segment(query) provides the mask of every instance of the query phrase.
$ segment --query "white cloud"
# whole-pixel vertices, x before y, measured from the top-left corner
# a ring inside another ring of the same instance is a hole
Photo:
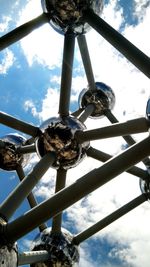
[[[3,58],[1,62],[0,63],[0,74],[7,74],[8,71],[12,66],[15,60],[15,59],[14,55],[12,51],[8,49],[7,48],[3,54]]]
[[[3,32],[7,30],[9,23],[11,19],[10,17],[6,16],[2,16],[1,22],[2,21],[0,24],[0,32]]]

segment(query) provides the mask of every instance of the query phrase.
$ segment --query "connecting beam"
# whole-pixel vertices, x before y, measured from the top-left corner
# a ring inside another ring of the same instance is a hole
[[[27,197],[28,203],[29,201],[30,208],[36,207],[38,204],[32,192],[31,191]],[[16,171],[21,182],[25,177],[25,174],[23,169],[21,165],[16,169]],[[44,224],[39,225],[39,229],[41,233],[44,229],[45,229],[47,228],[46,224],[42,223]]]
[[[78,142],[82,143],[88,141],[96,140],[99,139],[115,137],[120,136],[125,136],[131,134],[135,134],[144,132],[148,132],[148,131],[150,127],[150,120],[148,120],[145,118],[140,118],[132,120],[122,123],[118,123],[108,126],[97,129],[92,130],[78,131],[76,133],[76,137],[78,141]]]
[[[105,162],[111,158],[112,158],[112,155],[110,155],[104,152],[98,150],[92,147],[90,147],[87,151],[87,156],[89,156],[95,159],[100,161]],[[136,166],[133,166],[126,171],[126,172],[138,177],[142,179],[142,180],[146,180],[149,179],[149,173],[147,171],[140,168]]]
[[[45,23],[49,22],[49,18],[48,14],[44,13],[43,14],[32,20],[18,27],[0,38],[0,51],[6,48],[14,43],[18,41],[30,33],[37,28],[41,26]]]
[[[55,159],[55,157],[53,153],[47,153],[35,166],[33,169],[12,192],[5,201],[1,204],[0,209],[0,216],[6,220],[7,221],[8,221],[16,210],[21,204],[23,200],[27,197],[34,187],[45,173],[48,169],[53,163]]]
[[[24,145],[26,146],[21,146],[16,148],[16,152],[20,154],[25,154],[32,153],[36,152],[36,148],[35,145]]]
[[[92,11],[92,10],[89,9],[84,11],[84,15],[83,16],[85,21],[91,26],[100,34],[112,45],[121,53],[133,64],[149,78],[150,78],[150,60],[148,56],[146,55],[135,46],[122,35],[107,23],[101,18]]]
[[[47,261],[50,257],[49,253],[48,252],[43,250],[44,251],[39,251],[25,252],[21,254],[18,255],[18,266],[20,266],[24,265],[37,263]]]
[[[71,32],[72,33],[68,32],[65,34],[64,43],[63,60],[62,65],[61,84],[60,93],[59,108],[59,112],[60,116],[67,116],[69,115],[70,97],[71,93],[72,75],[73,63],[74,55],[75,39],[75,35]]]
[[[80,51],[84,67],[88,83],[89,88],[90,90],[94,90],[96,89],[94,76],[92,68],[92,66],[89,53],[87,44],[85,35],[82,34],[77,37],[77,38]]]
[[[57,173],[56,182],[55,193],[59,192],[61,190],[65,187],[66,183],[66,175],[67,171],[63,169],[58,169]],[[61,232],[62,220],[62,212],[59,213],[59,214],[53,217],[52,224],[52,228],[51,232],[54,233],[59,233]]]
[[[122,153],[111,159],[105,163],[99,168],[94,170],[80,178],[76,182],[64,189],[57,193],[49,199],[40,204],[36,207],[26,213],[15,220],[1,227],[1,236],[8,240],[8,241],[12,240],[14,241],[20,238],[35,228],[40,224],[45,221],[53,217],[79,200],[87,195],[114,178],[115,177],[128,169],[132,166],[137,163],[150,154],[150,136],[142,141],[132,146]]]
[[[34,137],[36,137],[39,133],[40,132],[39,128],[34,126],[30,124],[15,118],[3,112],[0,112],[0,123],[1,123],[9,127],[22,132],[26,134],[30,135]]]
[[[148,198],[146,194],[142,194],[144,195],[141,195],[131,201],[114,212],[104,218],[84,231],[74,236],[73,241],[74,244],[79,245],[79,244],[92,236],[112,223],[129,212],[137,207],[143,203],[148,200]]]
[[[78,120],[80,120],[83,124],[85,122],[88,117],[92,114],[95,109],[95,108],[94,104],[89,104],[78,118]]]

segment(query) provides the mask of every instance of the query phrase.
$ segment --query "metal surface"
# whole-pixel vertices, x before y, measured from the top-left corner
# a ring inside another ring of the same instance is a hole
[[[0,38],[0,51],[6,48],[14,43],[18,41],[30,33],[34,30],[41,26],[49,21],[49,17],[48,15],[43,13],[43,14],[36,18],[22,25],[10,32]]]
[[[85,35],[81,34],[83,35],[79,35],[77,39],[78,40],[78,44],[79,46],[82,59],[86,75],[88,83],[88,86],[90,90],[94,90],[96,88],[94,76],[91,63],[90,57],[87,44]]]
[[[66,177],[67,171],[63,169],[58,169],[57,171],[56,184],[55,189],[55,193],[59,192],[59,191],[65,187],[66,183]],[[52,225],[52,230],[51,228],[52,233],[61,233],[62,219],[62,213],[59,213],[59,214],[54,217],[53,216]]]
[[[69,115],[69,111],[70,99],[71,92],[72,74],[73,63],[74,53],[75,39],[75,35],[69,32],[68,31],[65,35],[64,43],[63,60],[62,65],[61,84],[60,93],[59,108],[59,112],[60,116],[65,116]]]
[[[0,123],[1,123],[9,127],[22,132],[24,133],[32,136],[35,137],[37,136],[39,132],[39,128],[25,122],[11,116],[3,112],[0,112]]]
[[[101,220],[97,223],[90,227],[84,231],[80,233],[74,237],[73,242],[78,245],[82,242],[84,241],[95,234],[96,233],[112,223],[113,222],[126,214],[143,203],[148,199],[146,194],[143,194],[134,199],[122,207],[112,213]]]
[[[36,263],[41,262],[47,261],[50,257],[49,253],[45,250],[41,250],[39,251],[25,252],[18,255],[18,266],[22,266],[23,265]]]
[[[113,108],[115,104],[115,96],[113,90],[107,85],[101,82],[96,82],[95,85],[95,90],[90,88],[84,89],[80,92],[78,103],[79,101],[79,107],[82,108],[86,108],[88,105],[93,104],[95,107],[90,117],[93,118],[99,118],[104,116],[106,110],[111,109],[109,110],[113,109]]]
[[[150,198],[150,136],[138,143],[128,134],[149,132],[150,120],[150,99],[147,103],[146,113],[147,119],[143,118],[135,119],[120,124],[111,111],[115,103],[115,95],[111,88],[102,82],[95,82],[86,39],[84,34],[91,26],[140,70],[148,77],[150,77],[150,59],[141,51],[97,15],[103,11],[103,0],[41,0],[44,13],[40,16],[18,27],[0,38],[0,50],[4,49],[29,34],[30,32],[48,22],[55,30],[64,35],[64,45],[60,88],[59,111],[59,116],[47,120],[39,128],[0,111],[0,123],[30,136],[29,138],[18,142],[15,136],[10,141],[10,135],[0,139],[0,167],[5,170],[15,170],[20,179],[20,183],[1,204],[0,209],[0,267],[16,267],[20,265],[30,264],[31,267],[69,267],[78,266],[79,258],[79,250],[75,244],[79,244]],[[143,194],[107,216],[89,228],[78,234],[74,237],[62,228],[63,222],[62,212],[76,202],[125,171],[140,178],[140,186]],[[82,91],[79,97],[79,109],[69,115],[72,81],[75,41],[77,37],[82,60],[88,83],[88,87]],[[57,169],[55,192],[52,197],[38,204],[33,194],[32,190],[46,172],[50,166]],[[109,138],[122,136],[130,147],[114,157],[89,146],[89,141]],[[105,163],[100,167],[89,172],[67,187],[65,187],[66,178],[68,169],[77,166],[86,155]],[[40,233],[34,241],[31,252],[20,254],[14,242],[37,227],[40,229]],[[98,124],[99,129],[85,130],[84,123],[87,118],[101,118],[105,116],[114,125],[103,127]],[[28,163],[29,155],[36,152],[42,159],[34,166],[32,171],[25,176],[23,167]],[[31,209],[15,219],[10,221],[11,217],[22,203],[27,197]],[[146,171],[134,165],[141,161],[146,165]],[[48,219],[52,219],[52,229],[47,228],[45,223]]]
[[[43,222],[57,214],[85,196],[99,187],[111,180],[115,177],[128,169],[132,166],[137,163],[150,154],[150,136],[142,141],[136,144],[129,148],[124,152],[120,154],[108,161],[101,167],[90,172],[79,179],[74,183],[68,187],[62,190],[49,199],[45,201],[30,211],[26,213],[22,216],[12,222],[8,223],[7,226],[3,226],[3,232],[8,240],[16,240],[20,238]]]
[[[117,123],[110,126],[102,127],[98,129],[81,131],[77,131],[76,134],[75,133],[77,139],[80,143],[88,141],[104,139],[104,138],[108,138],[120,136],[123,136],[131,134],[135,134],[144,132],[148,132],[150,127],[150,121],[144,118],[139,118],[137,119],[128,121],[124,123]]]
[[[92,10],[89,9],[84,12],[84,20],[87,22],[99,33],[110,43],[121,53],[132,63],[149,78],[150,78],[150,60],[148,56],[146,55],[135,46],[123,36],[113,28],[101,18],[92,11]]]
[[[51,232],[51,228],[49,228],[45,230],[38,236],[37,236],[33,242],[32,246],[32,250],[42,250],[40,249],[47,250],[47,253],[48,251],[50,256],[49,258],[44,264],[45,267],[68,267],[72,266],[73,267],[77,266],[77,265],[79,261],[79,254],[78,247],[72,243],[73,236],[67,231],[63,228],[61,233],[53,233]],[[32,264],[31,267],[43,267],[42,263],[38,263],[36,264]]]
[[[92,147],[90,147],[87,151],[87,156],[89,156],[95,159],[100,161],[105,162],[111,158],[112,158],[112,155],[110,155],[106,153],[96,149]],[[127,172],[142,179],[143,180],[145,180],[150,179],[149,173],[146,171],[148,170],[144,170],[136,166],[134,166],[130,168],[125,172]]]
[[[22,202],[28,195],[40,179],[48,169],[53,163],[55,159],[54,153],[47,153],[33,169],[22,181],[14,190],[8,197],[0,206],[0,213],[1,217],[8,221],[16,210],[20,205]]]
[[[103,7],[103,1],[101,0],[96,1],[92,0],[80,0],[76,1],[72,0],[42,0],[41,3],[42,3],[43,11],[47,13],[53,15],[50,17],[52,17],[50,21],[51,26],[58,32],[62,34],[66,32],[68,28],[73,32],[77,34],[81,34],[85,33],[88,29],[89,25],[83,21],[83,11],[88,8],[92,8],[97,14],[101,14]]]
[[[55,153],[56,157],[56,159],[52,165],[52,167],[56,168],[57,169],[61,168],[68,169],[78,165],[85,156],[86,155],[86,151],[89,146],[89,142],[85,142],[84,144],[79,144],[75,138],[74,137],[77,130],[81,130],[85,129],[85,127],[78,119],[71,116],[66,116],[68,117],[54,117],[44,122],[40,128],[42,133],[36,141],[36,145],[38,156],[43,157],[46,153],[50,151]]]

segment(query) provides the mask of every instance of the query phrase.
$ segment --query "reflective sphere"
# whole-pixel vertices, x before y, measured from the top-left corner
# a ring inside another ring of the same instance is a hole
[[[18,266],[17,262],[18,262],[17,256],[18,252],[17,254],[17,248],[16,244],[10,244],[7,246],[1,246],[0,249],[0,266],[5,267],[16,267]]]
[[[78,143],[75,137],[75,132],[78,130],[84,130],[85,126],[78,120],[73,117],[69,116],[64,118],[58,117],[54,117],[44,122],[40,128],[42,133],[41,136],[38,137],[36,141],[36,146],[37,152],[40,157],[42,157],[48,152],[55,152],[56,156],[56,160],[52,166],[52,167],[57,168],[61,167],[65,169],[70,169],[68,168],[74,167],[84,158],[87,147],[88,149],[89,143],[85,143],[81,144]]]
[[[147,118],[150,119],[150,98],[147,103],[146,112]]]
[[[60,33],[64,33],[69,29],[73,32],[77,34],[82,34],[86,32],[89,27],[89,25],[83,21],[83,11],[89,8],[99,15],[101,14],[103,7],[103,0],[77,0],[79,1],[71,0],[41,0],[42,7],[44,12],[49,13],[52,18],[50,21],[51,26],[58,32]]]
[[[17,147],[18,147],[24,144],[26,140],[24,137],[16,133],[11,133],[13,134],[7,134],[7,135],[0,138],[0,141],[2,141],[0,147],[0,168],[1,168],[8,171],[13,171],[21,164],[23,167],[27,165],[29,158],[28,154],[24,155],[20,154],[16,151]]]
[[[87,89],[83,89],[79,96],[79,104],[80,108],[84,108],[88,106],[90,104],[94,104],[95,108],[95,109],[91,115],[90,117],[93,118],[99,118],[104,115],[104,111],[109,109],[112,110],[115,104],[115,97],[114,93],[111,88],[107,85],[101,82],[96,82],[95,85],[96,85],[96,89],[95,90]]]
[[[71,234],[67,231],[63,229],[62,228],[62,233],[51,233],[51,229],[49,228],[47,229],[46,229],[34,240],[32,250],[36,251],[41,250],[46,250],[48,251],[50,255],[50,259],[46,261],[43,263],[37,263],[29,265],[32,267],[76,267],[78,266],[79,258],[79,252],[78,247],[72,244],[72,240],[73,238]]]

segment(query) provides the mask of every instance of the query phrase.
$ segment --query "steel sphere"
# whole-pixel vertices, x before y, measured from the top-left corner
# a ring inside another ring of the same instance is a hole
[[[144,180],[140,179],[140,188],[142,193],[146,193],[146,194],[150,195],[150,179],[148,179]],[[149,176],[150,174],[150,170],[148,170]]]
[[[3,145],[0,146],[0,168],[9,171],[14,171],[19,166],[17,165],[22,165],[24,167],[26,166],[29,160],[29,156],[27,154],[25,155],[19,154],[16,149],[20,146],[24,144],[26,140],[24,137],[16,133],[11,133],[13,134],[8,134],[0,138],[0,141],[2,141]]]
[[[103,0],[77,0],[79,1],[71,0],[41,0],[42,7],[44,12],[49,13],[51,18],[50,21],[51,26],[58,32],[62,34],[63,34],[68,31],[68,29],[77,34],[82,34],[88,31],[89,25],[83,21],[83,11],[89,8],[93,10],[96,14],[100,15],[102,11],[103,7]]]
[[[105,111],[109,109],[112,110],[115,104],[115,96],[113,90],[107,85],[101,82],[96,82],[95,84],[95,88],[94,90],[88,89],[90,88],[84,89],[82,90],[79,96],[79,107],[81,108],[85,108],[90,104],[94,104],[95,108],[90,117],[93,118],[99,118],[103,116]]]
[[[69,116],[61,118],[62,117],[54,117],[44,122],[40,128],[42,133],[37,139],[36,142],[36,146],[37,152],[40,157],[42,157],[48,152],[54,152],[56,155],[56,160],[52,166],[52,167],[57,168],[55,169],[62,167],[60,168],[68,169],[77,166],[82,159],[84,158],[86,151],[89,146],[89,143],[85,143],[81,144],[78,143],[75,137],[75,133],[77,130],[81,130],[81,131],[85,129],[85,126],[80,121],[73,117]]]
[[[17,245],[15,244],[9,244],[8,246],[4,245],[6,246],[0,246],[0,266],[5,267],[15,267],[19,266],[17,264],[18,260]]]
[[[51,228],[47,228],[35,239],[32,246],[32,250],[35,251],[44,250],[48,251],[50,255],[50,259],[46,261],[43,263],[38,263],[32,264],[29,266],[34,267],[77,267],[79,262],[79,250],[77,246],[72,243],[73,236],[67,230],[63,229],[61,233],[53,233],[51,232]]]

